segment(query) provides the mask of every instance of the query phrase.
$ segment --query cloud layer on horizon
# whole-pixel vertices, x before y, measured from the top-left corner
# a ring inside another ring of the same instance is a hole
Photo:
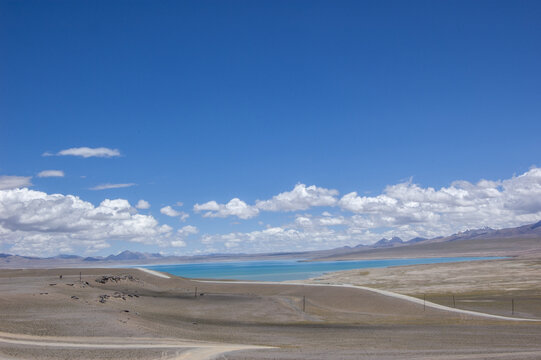
[[[228,251],[274,251],[300,249],[307,250],[327,247],[373,243],[383,237],[398,236],[406,240],[416,237],[432,238],[474,228],[491,227],[496,228],[513,227],[541,220],[541,168],[533,168],[523,174],[501,181],[481,180],[475,184],[465,181],[455,181],[448,187],[436,189],[408,182],[387,186],[381,194],[376,196],[360,196],[355,191],[338,198],[338,192],[314,187],[313,196],[308,196],[302,191],[293,191],[278,195],[267,201],[256,201],[255,206],[244,203],[247,208],[253,207],[259,210],[258,204],[268,204],[267,209],[289,211],[294,208],[306,210],[310,207],[325,206],[339,210],[339,214],[333,215],[326,211],[318,217],[308,214],[297,214],[295,221],[290,224],[245,233],[239,232],[225,234],[203,235],[202,243],[210,248],[221,245]],[[205,209],[211,211],[212,216],[221,212],[221,204],[210,202],[215,207],[209,206]],[[229,216],[236,215],[222,210],[222,214]],[[295,187],[306,188],[302,183]],[[300,196],[290,196],[294,192]]]
[[[0,191],[0,238],[4,244],[8,245],[13,253],[32,255],[38,255],[64,253],[73,253],[77,248],[89,252],[100,250],[110,246],[110,241],[119,240],[148,244],[165,245],[168,235],[172,232],[172,228],[167,225],[159,225],[158,221],[151,216],[138,214],[128,201],[123,199],[105,199],[97,207],[72,195],[50,194],[23,188]]]
[[[206,218],[222,218],[232,216],[249,220],[265,212],[293,213],[289,223],[269,226],[265,229],[244,232],[240,231],[217,234],[203,233],[193,245],[200,247],[199,252],[240,252],[311,250],[374,242],[383,237],[398,236],[406,240],[417,236],[428,238],[486,226],[496,228],[513,227],[541,220],[541,168],[534,167],[520,175],[499,181],[481,180],[476,183],[457,181],[439,189],[421,186],[410,181],[387,186],[378,196],[363,196],[354,191],[340,197],[337,190],[298,184],[290,191],[283,192],[267,200],[258,200],[252,205],[235,197],[224,205],[213,201],[194,205],[194,212],[200,212]],[[163,247],[184,247],[186,237],[199,233],[199,229],[189,224],[174,232],[169,225],[160,225],[154,217],[140,214],[125,199],[103,200],[97,207],[72,195],[48,194],[19,187],[29,186],[31,177],[0,176],[0,242],[16,253],[28,255],[68,252],[78,248],[90,252],[106,248],[116,239],[157,245]],[[159,213],[184,220],[190,215],[165,205]],[[142,199],[135,207],[144,209],[151,205]],[[321,208],[321,213],[316,213],[314,208]]]

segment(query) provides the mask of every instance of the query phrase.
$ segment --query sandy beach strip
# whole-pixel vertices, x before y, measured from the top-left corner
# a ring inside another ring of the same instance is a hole
[[[170,279],[171,277],[163,273],[153,270],[145,268],[139,267],[136,268],[136,269],[144,272],[161,278]]]

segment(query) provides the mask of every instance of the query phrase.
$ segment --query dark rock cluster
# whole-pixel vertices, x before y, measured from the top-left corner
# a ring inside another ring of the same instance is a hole
[[[124,280],[127,281],[138,281],[138,279],[129,274],[127,275],[105,275],[98,278],[95,281],[102,284],[105,284],[109,282],[113,282],[117,283]]]

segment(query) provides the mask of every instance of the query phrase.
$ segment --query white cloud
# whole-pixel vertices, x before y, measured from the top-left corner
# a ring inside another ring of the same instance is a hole
[[[187,225],[177,230],[177,234],[181,235],[182,236],[186,236],[192,234],[197,234],[199,231],[197,227],[191,225]]]
[[[170,217],[179,217],[180,221],[183,222],[187,220],[185,219],[188,219],[190,215],[182,211],[178,211],[174,209],[170,206],[166,206],[160,209],[161,213]]]
[[[194,204],[194,212],[200,212],[207,211],[202,215],[205,217],[215,217],[222,218],[230,216],[236,216],[242,219],[247,219],[255,217],[259,212],[259,211],[256,207],[248,205],[243,201],[237,198],[234,198],[226,204],[219,204],[215,201],[210,201],[206,203],[202,204]]]
[[[142,199],[140,199],[135,206],[138,209],[149,209],[151,207],[150,203]]]
[[[373,243],[384,237],[389,238],[396,236],[406,240],[416,237],[430,238],[483,227],[502,228],[518,226],[539,221],[541,217],[541,169],[533,168],[523,174],[509,179],[495,181],[481,180],[474,184],[466,181],[455,181],[450,186],[437,189],[425,187],[408,182],[387,186],[382,194],[373,196],[361,196],[356,193],[345,194],[336,205],[346,212],[340,217],[327,212],[322,213],[320,217],[309,214],[297,215],[292,224],[249,232],[234,232],[227,234],[206,235],[201,236],[201,242],[221,252],[254,252],[311,250]],[[216,209],[215,203],[208,203],[208,209]]]
[[[195,234],[197,234],[199,231],[197,227],[191,225],[187,225],[179,229],[178,229],[176,233],[177,237],[170,242],[170,246],[175,247],[185,247],[186,243],[183,239],[190,235]]]
[[[37,176],[41,178],[46,177],[64,177],[65,175],[63,171],[59,170],[45,170],[40,172],[39,172]]]
[[[322,206],[334,206],[339,200],[335,197],[339,194],[337,190],[323,188],[313,185],[308,187],[304,184],[297,184],[292,191],[280,193],[269,200],[258,200],[255,206],[259,209],[269,211],[290,211],[305,210],[311,207]]]
[[[209,201],[209,202],[202,204],[195,204],[194,206],[194,210],[195,212],[208,211],[219,211],[220,209],[220,205],[215,201]]]
[[[318,224],[322,226],[333,226],[342,225],[346,223],[347,222],[343,216],[338,217],[326,216],[317,219]]]
[[[0,190],[18,188],[30,186],[32,185],[31,181],[31,177],[17,176],[0,176]]]
[[[221,217],[236,216],[242,219],[249,219],[258,215],[260,210],[277,212],[282,211],[286,212],[290,211],[305,210],[317,206],[335,206],[339,200],[335,197],[339,194],[337,190],[321,188],[314,185],[310,186],[303,184],[297,184],[292,191],[281,193],[268,200],[257,200],[255,205],[249,205],[245,202],[237,198],[233,198],[226,204],[220,204],[215,201],[210,201],[203,204],[197,204],[193,207],[195,212],[204,212],[203,217]]]
[[[85,158],[94,157],[104,157],[102,158],[117,157],[121,155],[118,149],[112,149],[104,147],[95,148],[83,147],[79,147],[77,148],[73,148],[65,149],[60,151],[55,155],[62,156],[77,156]],[[52,156],[53,154],[49,152],[45,152],[42,156]]]
[[[133,183],[121,183],[115,184],[107,183],[105,184],[98,185],[89,189],[92,190],[102,190],[120,188],[124,188],[134,186],[137,184]]]
[[[184,212],[181,212],[180,219],[181,222],[185,222],[190,216],[190,215]]]
[[[186,242],[180,239],[178,239],[170,242],[170,246],[175,247],[184,247],[186,246]]]
[[[181,212],[175,210],[170,206],[166,206],[162,208],[161,207],[160,212],[163,214],[172,217],[180,216],[181,214]]]
[[[532,168],[524,174],[501,181],[480,180],[476,185],[465,181],[455,181],[448,187],[443,187],[439,190],[429,187],[424,188],[410,182],[387,186],[382,194],[375,196],[360,196],[355,192],[344,195],[339,201],[339,205],[342,209],[359,214],[358,221],[362,218],[368,227],[404,226],[426,234],[443,234],[473,228],[488,226],[497,228],[514,226],[537,221],[541,218],[541,168]]]
[[[300,230],[285,226],[286,227],[271,227],[263,230],[259,230],[245,233],[237,232],[225,234],[209,235],[205,235],[201,238],[201,242],[205,245],[212,245],[217,251],[232,252],[265,252],[288,251],[304,251],[337,246],[347,240],[351,240],[351,236],[347,235],[342,235],[333,230],[325,228],[311,228]]]
[[[73,195],[49,194],[24,188],[22,189],[4,190],[0,191],[0,242],[4,247],[4,251],[26,255],[52,255],[62,252],[69,252],[82,251],[89,252],[99,250],[110,246],[111,241],[119,240],[142,243],[163,245],[172,231],[171,227],[159,224],[152,216],[137,214],[126,199],[106,199],[96,206]]]

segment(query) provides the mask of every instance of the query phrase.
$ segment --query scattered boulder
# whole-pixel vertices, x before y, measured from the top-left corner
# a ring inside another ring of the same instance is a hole
[[[102,295],[100,295],[99,298],[100,298],[99,301],[101,303],[105,303],[110,296],[106,294]]]
[[[77,300],[80,299],[76,296],[71,296],[71,299]]]

